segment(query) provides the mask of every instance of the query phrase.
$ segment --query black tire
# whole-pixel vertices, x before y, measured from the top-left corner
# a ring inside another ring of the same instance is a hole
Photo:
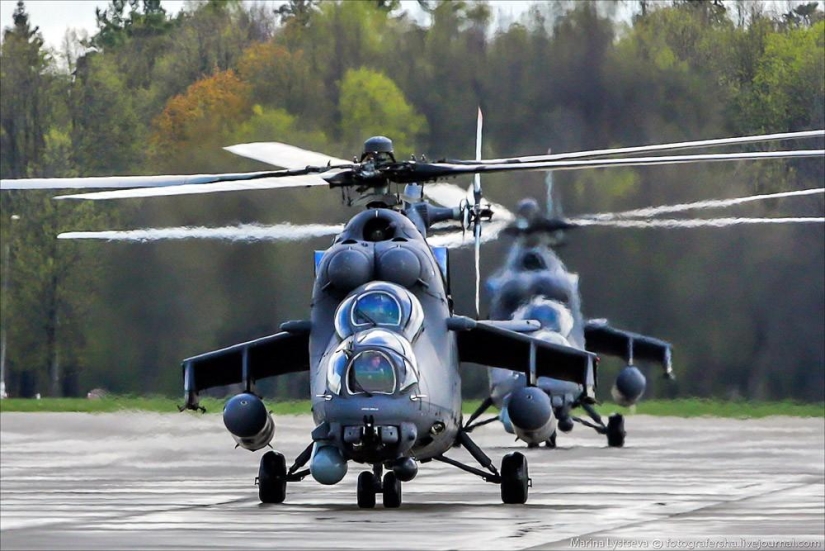
[[[259,498],[262,503],[282,503],[285,499],[286,493],[287,473],[285,457],[281,454],[273,451],[268,451],[261,459],[258,478],[258,490]]]
[[[357,482],[357,501],[359,508],[374,508],[376,503],[375,476],[372,472],[366,471],[360,473]]]
[[[549,448],[553,449],[557,447],[556,441],[557,435],[557,431],[554,431],[545,443],[546,447]]]
[[[623,447],[625,440],[626,432],[624,426],[624,417],[620,414],[613,414],[608,417],[607,434],[608,447]]]
[[[396,508],[400,507],[402,500],[402,486],[395,473],[391,471],[384,475],[382,488],[383,498],[383,504],[385,508]]]
[[[528,473],[527,459],[524,455],[518,452],[514,452],[503,456],[501,467],[501,495],[503,503],[508,504],[524,504],[527,500],[530,481]]]

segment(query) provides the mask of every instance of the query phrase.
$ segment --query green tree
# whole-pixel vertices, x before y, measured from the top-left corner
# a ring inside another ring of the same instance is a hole
[[[50,86],[48,71],[51,59],[43,47],[43,40],[37,27],[32,28],[23,1],[19,0],[13,15],[13,26],[3,29],[3,41],[0,47],[0,126],[3,130],[0,138],[0,171],[4,177],[26,177],[32,166],[40,161],[45,145],[44,136],[48,127],[48,101],[47,92]]]
[[[131,173],[142,164],[146,153],[145,138],[145,125],[141,124],[134,107],[132,94],[125,85],[114,59],[106,54],[90,54],[79,60],[76,80],[71,92],[72,137],[75,162],[83,171],[84,175],[111,175]]]
[[[342,126],[342,136],[344,143],[356,151],[366,137],[382,134],[392,138],[397,156],[412,153],[418,136],[426,131],[426,120],[416,112],[393,81],[381,73],[365,68],[347,71],[341,84],[340,107]]]

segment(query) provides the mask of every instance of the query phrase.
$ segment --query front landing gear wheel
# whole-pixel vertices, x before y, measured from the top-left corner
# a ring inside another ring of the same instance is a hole
[[[259,498],[262,503],[282,503],[285,499],[286,493],[287,473],[285,457],[281,454],[273,451],[269,451],[262,456],[257,480],[258,488]]]
[[[501,495],[503,503],[510,504],[523,504],[527,501],[530,482],[527,461],[524,455],[518,452],[513,452],[505,456],[502,461],[501,468]]]
[[[371,472],[365,471],[360,473],[357,482],[357,501],[359,508],[374,508],[376,504],[376,476]]]
[[[624,426],[624,420],[622,414],[613,414],[608,417],[607,432],[608,447],[623,447],[625,439],[626,433]]]
[[[555,448],[557,447],[556,442],[557,435],[557,431],[554,431],[545,443],[546,447],[549,448]]]
[[[401,484],[394,472],[388,472],[384,475],[382,488],[383,494],[383,504],[385,508],[396,508],[400,507],[402,500],[402,491]]]

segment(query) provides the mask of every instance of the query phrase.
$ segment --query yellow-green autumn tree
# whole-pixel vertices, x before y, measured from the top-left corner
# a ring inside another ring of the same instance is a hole
[[[374,135],[384,135],[393,140],[396,157],[413,152],[417,137],[427,131],[427,123],[424,117],[418,114],[394,81],[381,72],[365,68],[347,71],[342,81],[339,108],[341,119],[342,136],[344,144],[357,151],[365,139]]]
[[[161,114],[152,122],[153,130],[150,141],[157,169],[170,171],[191,170],[202,172],[218,168],[220,160],[215,158],[215,152],[226,144],[234,129],[249,116],[251,110],[249,85],[240,80],[232,69],[225,71],[220,71],[191,85],[184,94],[171,98]]]

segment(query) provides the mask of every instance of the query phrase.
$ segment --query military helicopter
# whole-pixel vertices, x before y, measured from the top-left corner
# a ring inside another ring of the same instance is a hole
[[[555,425],[554,413],[540,400],[547,395],[535,385],[540,377],[550,377],[582,386],[581,401],[594,401],[598,359],[592,352],[530,336],[541,327],[535,320],[481,320],[455,315],[449,291],[448,250],[427,237],[431,228],[440,222],[459,221],[463,231],[472,229],[476,253],[476,297],[479,279],[478,252],[482,240],[481,223],[491,220],[493,209],[483,204],[479,177],[474,182],[473,199],[452,207],[434,205],[426,199],[434,191],[451,191],[428,183],[465,174],[664,164],[762,158],[823,157],[823,150],[596,160],[540,156],[482,161],[478,139],[475,160],[426,162],[425,158],[397,161],[390,140],[380,136],[366,140],[362,155],[350,162],[276,143],[234,145],[227,150],[286,169],[233,174],[10,180],[0,180],[0,189],[127,188],[57,197],[91,200],[290,187],[327,186],[357,193],[366,210],[354,216],[344,227],[311,228],[303,235],[338,234],[331,247],[316,255],[316,273],[309,320],[283,322],[281,332],[182,360],[185,409],[200,410],[199,394],[206,389],[240,383],[244,390],[226,402],[222,420],[239,447],[255,452],[271,444],[275,425],[256,391],[256,381],[269,377],[308,370],[315,425],[306,448],[287,469],[285,456],[273,450],[262,455],[257,479],[259,499],[266,504],[284,502],[287,484],[311,476],[321,484],[334,485],[344,478],[350,461],[372,467],[358,476],[357,503],[362,508],[374,507],[379,492],[386,508],[401,505],[401,483],[414,479],[420,464],[439,460],[499,485],[503,503],[526,503],[530,484],[526,457],[517,451],[506,454],[498,470],[491,459],[474,443],[462,422],[459,365],[463,363],[500,367],[523,373],[528,384],[511,395],[507,406],[514,427],[523,419],[531,424],[520,429],[545,433]],[[483,468],[467,465],[445,455],[458,442]],[[391,184],[405,185],[403,193],[390,193]],[[793,139],[798,134],[784,134],[772,139]],[[63,238],[91,237],[74,233]]]
[[[502,267],[488,279],[487,284],[492,296],[488,317],[495,320],[526,319],[539,321],[541,329],[532,335],[552,343],[570,345],[599,354],[620,356],[628,364],[620,372],[611,390],[612,396],[619,405],[628,406],[635,404],[645,391],[646,379],[634,364],[637,360],[661,364],[667,378],[673,378],[671,344],[658,339],[613,328],[604,320],[583,320],[577,275],[569,272],[552,247],[558,244],[563,232],[579,226],[561,218],[544,216],[535,200],[526,198],[519,203],[514,220],[502,231],[516,240]],[[520,428],[530,424],[524,419],[514,426],[507,405],[514,392],[527,384],[520,373],[493,367],[489,372],[489,394],[467,421],[465,431],[499,420],[507,432],[515,434],[532,448],[544,443],[551,448],[556,446],[557,431],[570,432],[576,421],[606,436],[609,447],[623,447],[626,434],[623,415],[611,414],[606,424],[589,400],[581,400],[583,389],[577,384],[546,377],[539,378],[536,385],[548,396],[541,398],[545,406],[553,409],[557,429],[550,432],[524,431]],[[490,406],[495,406],[501,413],[484,421],[476,421]],[[572,410],[580,407],[586,412],[591,421],[572,415]]]
[[[603,219],[612,220],[625,218],[628,227],[655,222],[631,220],[639,215],[652,216],[657,213],[672,212],[694,208],[718,208],[746,201],[815,193],[822,193],[822,189],[771,194],[730,201],[705,201],[694,204],[644,209],[615,214],[586,216],[574,222],[564,217],[553,189],[552,172],[547,172],[547,214],[543,213],[535,199],[525,199],[519,203],[515,215],[499,204],[495,211],[509,223],[493,230],[516,240],[502,267],[486,281],[490,293],[489,318],[495,320],[537,320],[542,328],[532,335],[552,343],[569,345],[598,354],[621,357],[627,365],[619,373],[611,389],[612,398],[617,404],[627,407],[636,404],[646,390],[646,378],[636,366],[636,362],[660,364],[666,379],[674,379],[671,344],[659,339],[611,327],[606,319],[585,320],[582,316],[577,274],[570,273],[553,249],[563,243],[565,232]],[[552,409],[557,422],[553,427],[542,425],[545,430],[524,430],[524,426],[538,426],[538,420],[520,419],[517,425],[512,422],[507,403],[512,395],[527,384],[522,374],[500,368],[490,368],[489,373],[489,394],[465,423],[465,430],[469,431],[499,420],[506,430],[533,448],[545,443],[550,448],[556,447],[557,429],[569,433],[577,422],[607,436],[608,447],[624,446],[626,434],[623,415],[610,414],[606,424],[590,400],[580,400],[582,389],[577,385],[551,378],[539,378],[536,385],[548,396],[535,396],[545,409]],[[653,149],[727,145],[730,140],[707,140],[709,141],[574,153],[583,157]],[[499,410],[499,414],[482,421],[477,419],[493,405]],[[572,415],[572,410],[581,407],[590,420]],[[786,221],[822,223],[822,219],[799,219]],[[765,222],[771,220],[755,219],[748,222]],[[547,158],[558,158],[548,151]]]

